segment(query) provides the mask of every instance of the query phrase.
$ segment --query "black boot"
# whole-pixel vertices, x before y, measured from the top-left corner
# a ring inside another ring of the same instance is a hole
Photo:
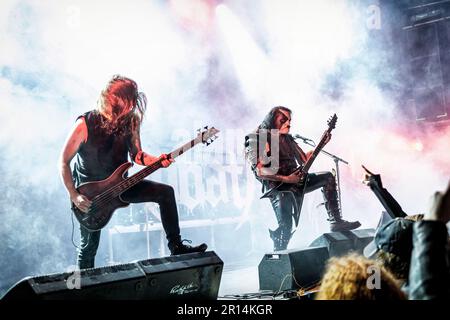
[[[360,221],[350,222],[342,219],[341,211],[339,207],[338,198],[334,176],[333,177],[326,186],[322,190],[325,201],[325,205],[327,212],[328,216],[328,220],[330,223],[330,228],[331,232],[347,231],[355,229],[361,226]]]
[[[207,248],[207,244],[203,243],[197,246],[194,246],[183,244],[184,241],[191,243],[193,242],[189,240],[183,240],[173,243],[169,243],[169,247],[172,256],[175,255],[186,254],[190,253],[205,252]]]
[[[269,229],[269,233],[274,245],[274,251],[286,250],[291,237],[291,233],[279,228],[274,231],[273,231]]]
[[[360,222],[358,221],[350,222],[342,219],[339,210],[337,215],[335,211],[331,211],[333,212],[328,212],[329,217],[328,221],[330,222],[330,228],[331,232],[347,231],[355,229],[361,226]]]
[[[327,211],[328,216],[328,220],[330,223],[330,228],[331,232],[347,231],[355,229],[361,226],[360,221],[350,222],[342,219],[341,214],[337,200],[328,200],[325,204]]]
[[[94,268],[94,259],[87,259],[83,260],[79,260],[78,263],[78,267],[81,269],[85,269]]]

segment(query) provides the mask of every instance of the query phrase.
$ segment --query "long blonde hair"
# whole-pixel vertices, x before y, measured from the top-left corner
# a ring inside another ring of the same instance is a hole
[[[138,129],[143,120],[146,109],[147,101],[145,94],[138,91],[138,87],[135,81],[120,75],[114,75],[100,95],[98,102],[98,111],[105,117],[107,121],[103,121],[102,126],[108,133],[116,132],[120,134],[128,134]]]
[[[350,254],[346,256],[337,258],[335,257],[330,258],[324,275],[321,282],[320,290],[316,297],[316,300],[405,300],[406,297],[399,287],[399,283],[389,271],[375,261],[356,254]],[[369,278],[372,274],[368,272],[373,268],[380,271],[380,288],[369,288],[367,284]]]

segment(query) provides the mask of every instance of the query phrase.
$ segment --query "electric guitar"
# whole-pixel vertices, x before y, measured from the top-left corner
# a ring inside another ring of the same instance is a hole
[[[87,229],[91,231],[99,230],[105,226],[111,218],[115,210],[122,207],[127,207],[129,203],[124,202],[120,199],[120,195],[124,192],[137,184],[149,175],[162,167],[162,160],[158,160],[129,177],[125,177],[125,174],[132,165],[129,161],[121,165],[107,178],[101,181],[89,182],[83,184],[78,187],[77,191],[92,201],[92,203],[87,213],[82,212],[72,201],[72,210],[79,223]],[[197,137],[170,153],[167,158],[174,159],[188,150],[200,143],[208,145],[212,143],[217,137],[218,129],[205,127],[202,131],[199,128]]]
[[[317,145],[308,159],[305,164],[298,167],[291,173],[300,172],[300,180],[297,184],[292,184],[281,182],[264,193],[260,198],[269,198],[277,191],[290,191],[298,193],[298,190],[303,190],[297,198],[298,209],[294,215],[294,219],[297,227],[302,204],[304,195],[304,191],[306,185],[307,179],[307,174],[310,168],[317,156],[326,144],[328,142],[327,138],[331,132],[335,127],[337,119],[336,113],[327,121],[328,127],[323,134],[320,141]]]

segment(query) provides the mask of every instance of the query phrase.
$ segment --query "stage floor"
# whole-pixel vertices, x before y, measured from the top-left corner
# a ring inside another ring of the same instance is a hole
[[[219,298],[228,298],[232,299],[234,295],[240,295],[258,293],[259,291],[258,266],[260,261],[255,258],[228,264],[225,263],[219,290]]]

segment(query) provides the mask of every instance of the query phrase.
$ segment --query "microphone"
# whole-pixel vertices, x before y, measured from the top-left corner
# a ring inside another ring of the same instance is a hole
[[[302,136],[298,134],[296,134],[292,136],[296,139],[300,139],[306,142],[307,141],[313,142],[314,144],[314,141],[313,140]]]

